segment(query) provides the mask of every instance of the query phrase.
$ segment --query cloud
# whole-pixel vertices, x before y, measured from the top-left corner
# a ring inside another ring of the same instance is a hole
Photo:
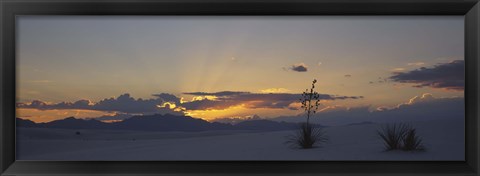
[[[171,94],[165,93],[161,93],[159,94],[155,94],[151,95],[159,98],[158,99],[162,100],[162,102],[172,102],[177,104],[180,103],[180,98],[179,98],[176,96]]]
[[[425,93],[420,96],[416,96],[410,99],[408,102],[398,105],[399,107],[405,105],[412,105],[418,103],[426,102],[431,101],[437,99],[435,98],[434,98],[432,94],[428,93]]]
[[[17,103],[17,108],[31,108],[41,110],[64,109],[79,109],[103,111],[117,112],[129,114],[151,114],[156,113],[163,114],[167,113],[174,114],[182,114],[186,111],[191,110],[221,110],[236,106],[241,106],[252,109],[258,108],[283,109],[295,110],[299,108],[296,104],[301,97],[301,94],[279,93],[256,93],[237,91],[223,91],[219,92],[186,92],[182,94],[197,96],[190,101],[181,101],[180,98],[174,95],[165,93],[153,94],[154,98],[148,99],[136,98],[131,97],[129,93],[123,94],[116,98],[107,98],[95,103],[88,100],[81,100],[73,102],[48,103],[39,100],[35,100],[29,103]],[[320,94],[320,99],[327,100],[334,100],[355,99],[364,98],[361,96],[342,96],[336,95]]]
[[[32,108],[44,110],[51,109],[91,109],[92,105],[90,101],[88,100],[79,100],[75,102],[62,102],[54,104],[53,104],[38,100],[33,100],[33,101],[27,104],[28,103],[17,103],[17,107],[22,108]]]
[[[130,94],[126,93],[116,98],[112,98],[104,99],[96,103],[92,103],[91,101],[87,100],[80,100],[73,102],[47,103],[39,100],[35,100],[30,103],[18,103],[17,106],[19,108],[31,108],[43,110],[58,109],[84,109],[88,110],[111,111],[115,111],[127,113],[140,113],[144,114],[155,113],[175,113],[167,107],[162,108],[158,106],[165,102],[169,102],[171,101],[176,103],[180,100],[173,95],[169,94],[161,94],[153,95],[158,98],[154,99],[136,99],[130,96]]]
[[[402,72],[392,73],[395,74],[389,78],[396,82],[405,83],[409,83],[414,84],[413,87],[417,87],[419,88],[424,87],[441,88],[449,90],[455,90],[459,91],[464,90],[465,81],[464,78],[464,60],[457,60],[450,62],[436,65],[430,68],[422,67],[418,69],[407,72]]]
[[[229,108],[241,104],[238,102],[236,102],[230,101],[231,102],[214,100],[205,99],[201,99],[203,100],[198,100],[187,102],[182,103],[181,106],[185,108],[187,110],[216,110],[227,109]]]
[[[184,92],[183,94],[189,95],[202,96],[216,96],[220,97],[227,96],[231,96],[245,94],[249,94],[250,92],[233,91],[222,91],[220,92],[209,93],[207,92]]]
[[[273,93],[263,94],[265,93],[258,93],[242,92],[225,94],[225,92],[218,92],[214,93],[204,93],[200,94],[196,93],[195,95],[205,95],[216,96],[217,98],[213,100],[206,99],[188,102],[180,104],[188,110],[218,110],[230,108],[230,107],[242,105],[248,108],[254,109],[255,108],[286,108],[292,103],[296,102],[301,97],[300,94]]]
[[[302,63],[297,63],[299,64],[294,64],[289,68],[292,70],[298,72],[307,72],[308,68],[307,68],[308,66],[306,64]]]
[[[407,101],[403,103],[398,104],[397,106],[391,107],[381,106],[383,107],[379,107],[375,110],[382,111],[396,109],[413,105],[421,103],[426,103],[440,99],[435,97],[430,93],[425,93],[419,96],[415,96],[411,98]]]
[[[401,122],[424,121],[442,119],[453,119],[464,120],[465,115],[464,106],[464,97],[435,97],[431,94],[427,93],[422,95],[413,97],[404,102],[392,107],[381,107],[374,109],[370,106],[349,107],[341,106],[331,106],[325,107],[320,111],[310,118],[311,122],[326,125],[346,125],[354,123],[370,122],[377,123],[390,123]],[[301,114],[297,116],[292,116],[278,117],[274,119],[278,121],[295,122],[301,122],[305,121],[305,114]]]
[[[150,113],[158,111],[158,109],[157,105],[163,102],[158,99],[148,99],[144,100],[140,98],[141,99],[135,99],[128,94],[123,94],[116,98],[104,99],[94,105],[93,108],[97,110],[110,111],[118,111],[130,113]]]
[[[281,93],[262,93],[240,92],[224,91],[222,92],[215,92],[211,93],[201,92],[184,93],[184,94],[200,96],[215,96],[216,98],[212,100],[210,99],[204,99],[182,103],[180,106],[184,107],[188,110],[219,110],[241,105],[247,108],[253,109],[258,108],[267,108],[278,109],[282,108],[293,109],[291,110],[298,109],[293,104],[299,101],[301,94]],[[334,100],[355,99],[359,99],[364,97],[362,96],[340,96],[336,95],[320,94],[319,98],[323,100]]]

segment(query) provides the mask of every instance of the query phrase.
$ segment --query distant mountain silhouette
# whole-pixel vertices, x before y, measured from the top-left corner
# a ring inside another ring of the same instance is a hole
[[[16,118],[16,126],[19,127],[24,127],[28,128],[33,127],[38,127],[38,126],[35,122],[28,120],[24,119]]]
[[[25,120],[17,118],[17,126],[20,127],[30,128],[34,127],[39,128],[50,128],[73,129],[99,129],[122,130],[147,131],[196,131],[219,130],[247,130],[270,131],[294,129],[299,126],[295,123],[279,122],[267,120],[251,120],[242,122],[235,125],[215,122],[210,122],[200,119],[193,118],[188,116],[179,116],[168,114],[163,115],[155,114],[156,115],[140,116],[135,116],[119,122],[107,123],[92,119],[79,119],[72,117],[70,117],[45,123],[35,123],[29,120]]]
[[[77,119],[73,117],[69,117],[61,120],[57,120],[46,123],[40,124],[42,126],[48,128],[58,128],[77,129],[106,129],[108,128],[110,124],[104,123],[97,120],[91,119],[87,120],[81,119]]]
[[[89,119],[93,119],[101,121],[113,121],[124,120],[129,118],[133,116],[132,115],[126,114],[117,114],[112,116],[106,115],[103,116],[92,118]]]

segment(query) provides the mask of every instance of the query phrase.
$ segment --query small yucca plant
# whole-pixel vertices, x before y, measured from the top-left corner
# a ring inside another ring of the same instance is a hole
[[[403,145],[402,150],[409,151],[417,150],[422,151],[426,150],[422,144],[422,140],[416,133],[416,129],[412,128],[410,128],[406,133],[402,141],[403,143]]]
[[[382,127],[381,130],[377,130],[377,133],[383,141],[385,146],[386,150],[400,150],[411,151],[415,150],[424,151],[425,149],[422,144],[422,140],[417,134],[415,128],[410,125],[402,123],[398,124],[388,124]]]
[[[401,145],[403,137],[407,131],[409,127],[405,124],[387,124],[380,129],[382,130],[377,130],[377,133],[383,141],[385,146],[386,150],[394,150],[399,149],[403,146]]]

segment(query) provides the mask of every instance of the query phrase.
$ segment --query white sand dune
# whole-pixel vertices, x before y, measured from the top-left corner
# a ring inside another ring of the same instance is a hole
[[[301,149],[293,148],[285,143],[287,136],[292,135],[294,131],[259,132],[243,131],[216,131],[194,132],[154,132],[86,130],[41,129],[25,128],[18,129],[17,159],[22,160],[464,160],[464,121],[456,119],[449,120],[435,120],[415,122],[410,123],[417,128],[419,135],[423,138],[427,151],[423,152],[384,151],[383,144],[375,133],[381,124],[364,124],[348,126],[338,126],[325,128],[330,140],[322,146],[312,149]],[[80,131],[82,135],[75,135],[76,131]]]

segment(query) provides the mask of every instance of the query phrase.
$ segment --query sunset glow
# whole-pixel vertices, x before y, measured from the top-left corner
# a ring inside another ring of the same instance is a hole
[[[37,122],[45,122],[72,116],[79,118],[93,118],[116,113],[132,114],[180,114],[208,120],[238,117],[242,118],[257,115],[263,118],[301,115],[303,111],[299,103],[300,94],[309,87],[313,78],[318,80],[316,89],[322,96],[320,113],[334,109],[366,107],[372,111],[398,106],[415,97],[430,95],[443,98],[464,96],[463,66],[464,62],[463,21],[461,17],[246,17],[140,17],[94,17],[37,17],[30,16],[18,18],[18,39],[17,116]]]

